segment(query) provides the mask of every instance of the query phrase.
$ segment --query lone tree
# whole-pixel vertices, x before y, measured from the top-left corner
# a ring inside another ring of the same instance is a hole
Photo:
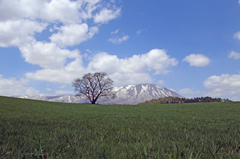
[[[82,78],[82,79],[77,78],[72,82],[72,86],[75,87],[75,92],[79,92],[75,95],[77,96],[81,96],[86,97],[84,98],[88,100],[93,104],[95,104],[98,99],[115,99],[116,97],[115,91],[114,93],[111,86],[113,84],[113,80],[112,80],[108,77],[107,79],[103,78],[108,74],[104,72],[96,72],[98,73],[90,74],[92,73],[85,74]]]

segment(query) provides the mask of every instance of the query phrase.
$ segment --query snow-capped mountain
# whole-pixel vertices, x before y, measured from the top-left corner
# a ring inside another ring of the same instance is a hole
[[[184,98],[184,97],[166,88],[153,84],[140,84],[136,85],[130,85],[119,87],[114,87],[113,89],[116,93],[116,97],[118,98],[111,100],[113,99],[106,100],[104,101],[100,99],[96,102],[99,104],[136,104],[144,102],[148,100],[161,98],[164,97],[169,96],[173,96],[177,97]],[[75,103],[90,103],[88,102],[90,101],[84,100],[84,98],[77,97],[73,95],[68,95],[50,96],[46,96],[39,94],[40,95],[30,96],[15,96],[13,97],[31,99],[49,101],[54,102]]]
[[[29,96],[29,95],[15,96],[12,97],[22,98],[29,99],[39,100],[50,101],[50,100],[58,97],[62,97],[60,96],[45,96],[41,94],[37,94],[39,95]]]
[[[121,104],[136,104],[147,101],[147,100],[156,99],[168,96],[173,96],[177,97],[184,98],[184,97],[166,88],[153,84],[140,84],[136,85],[129,85],[121,87],[115,87],[114,90],[115,91],[117,92],[117,98],[111,101],[111,102]]]

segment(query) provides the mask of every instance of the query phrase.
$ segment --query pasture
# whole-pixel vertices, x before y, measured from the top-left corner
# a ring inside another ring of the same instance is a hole
[[[218,159],[231,159],[240,158],[240,102],[228,102],[173,104],[139,105],[99,105],[58,103],[6,97],[0,96],[0,158],[30,158],[65,159],[69,158],[84,159],[162,159],[168,158],[205,159],[215,158]]]

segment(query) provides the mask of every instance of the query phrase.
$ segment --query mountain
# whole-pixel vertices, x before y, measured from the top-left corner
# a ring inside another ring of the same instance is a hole
[[[147,100],[156,99],[168,96],[172,96],[177,97],[184,98],[184,97],[166,88],[153,84],[140,84],[136,85],[129,85],[121,87],[116,87],[115,86],[114,91],[117,91],[117,98],[111,101],[111,102],[121,104],[136,104],[147,101]]]
[[[117,98],[113,100],[111,99],[103,101],[104,100],[99,99],[96,104],[136,104],[144,102],[148,100],[162,98],[162,97],[171,96],[182,98],[184,98],[184,97],[164,87],[161,87],[157,85],[153,84],[140,84],[136,85],[130,85],[119,87],[114,87],[113,90],[117,92],[116,94]],[[49,101],[53,102],[74,103],[89,103],[89,101],[82,99],[84,98],[77,97],[73,95],[66,95],[50,96],[46,96],[39,94],[40,95],[30,96],[15,96],[13,97],[31,99]]]

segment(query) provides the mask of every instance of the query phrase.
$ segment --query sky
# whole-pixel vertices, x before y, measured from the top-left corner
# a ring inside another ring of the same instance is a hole
[[[150,0],[53,0],[0,0],[0,95],[5,96],[42,94],[46,95],[75,94],[72,83],[74,79],[79,78],[88,73],[105,72],[114,82],[113,87],[141,84],[156,84],[174,91],[187,98],[207,96],[230,99],[234,101],[240,101],[240,0],[193,0]]]

